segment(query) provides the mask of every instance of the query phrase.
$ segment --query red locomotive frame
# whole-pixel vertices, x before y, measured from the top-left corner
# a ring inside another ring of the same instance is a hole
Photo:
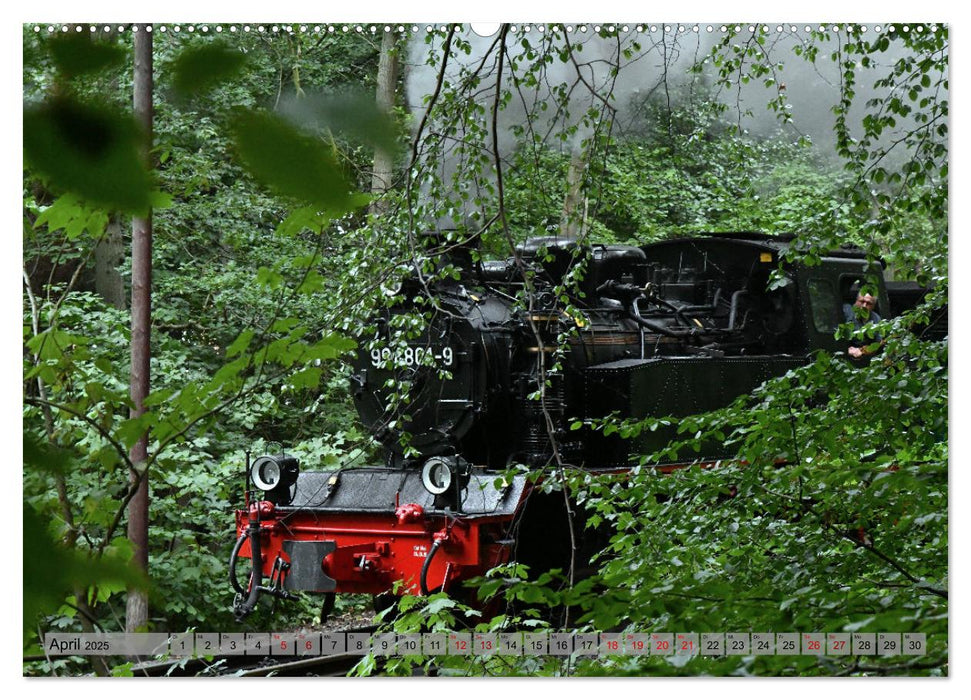
[[[510,546],[497,543],[506,527],[508,516],[481,518],[427,516],[419,504],[400,505],[395,514],[373,513],[289,513],[277,508],[269,501],[258,501],[251,504],[248,511],[236,511],[237,536],[244,538],[238,553],[239,557],[252,558],[251,542],[246,533],[259,509],[260,544],[263,577],[273,580],[281,568],[278,560],[290,564],[282,546],[285,540],[333,542],[336,548],[324,557],[321,566],[324,574],[337,583],[332,590],[320,592],[380,594],[389,591],[397,580],[403,583],[402,592],[417,594],[421,592],[421,572],[436,541],[443,555],[432,560],[426,572],[427,588],[447,590],[452,582],[483,574],[491,568],[508,561]]]

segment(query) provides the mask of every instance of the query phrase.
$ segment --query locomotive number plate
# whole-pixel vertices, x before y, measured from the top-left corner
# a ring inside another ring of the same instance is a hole
[[[370,353],[371,363],[374,368],[385,369],[396,367],[412,368],[427,365],[439,365],[450,368],[455,362],[456,353],[452,347],[407,346],[403,348],[397,348],[393,351],[389,348],[380,349],[374,348]]]

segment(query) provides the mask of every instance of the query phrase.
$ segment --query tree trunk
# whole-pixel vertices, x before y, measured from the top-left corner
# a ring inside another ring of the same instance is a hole
[[[104,236],[97,242],[94,253],[95,263],[95,290],[108,305],[120,310],[127,308],[125,283],[118,268],[124,261],[126,252],[121,217],[117,214],[111,214]],[[82,27],[85,34],[98,43],[107,43],[114,47],[121,33],[99,29],[96,36]],[[119,90],[119,81],[116,76],[109,79],[107,94],[116,94]]]
[[[394,108],[398,66],[396,43],[396,32],[388,31],[383,34],[378,66],[376,96],[376,102],[379,109],[389,115]],[[391,188],[394,168],[393,155],[381,148],[376,148],[374,157],[371,192],[373,197],[370,207],[371,214],[379,214],[387,211],[388,201],[381,196]]]
[[[583,234],[586,226],[586,202],[583,196],[583,184],[584,174],[587,164],[587,154],[582,147],[578,146],[573,149],[567,175],[567,190],[564,200],[561,219],[561,235],[568,237],[577,237]]]
[[[152,260],[152,233],[151,210],[143,217],[133,217],[132,226],[131,368],[130,390],[133,406],[130,417],[137,418],[144,414],[144,401],[149,392]],[[142,156],[146,165],[150,165],[149,154],[152,138],[152,35],[145,30],[145,25],[139,25],[134,37],[134,116],[143,132]],[[133,472],[130,478],[137,491],[129,504],[128,536],[133,545],[135,565],[148,573],[148,474]],[[133,632],[145,629],[148,618],[147,592],[130,588],[126,613],[126,631]],[[148,435],[146,431],[130,450],[130,458],[135,467],[143,470],[147,463]]]
[[[117,267],[124,261],[124,244],[121,221],[117,216],[111,216],[104,237],[98,241],[95,250],[95,290],[109,306],[122,310],[126,308],[125,288],[123,279]]]

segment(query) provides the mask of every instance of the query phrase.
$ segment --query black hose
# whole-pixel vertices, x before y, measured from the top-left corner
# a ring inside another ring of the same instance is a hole
[[[240,550],[248,537],[248,533],[243,533],[238,539],[232,551],[229,562],[229,572],[230,582],[234,590],[241,595],[246,595],[246,591],[239,583],[236,574],[236,567]]]
[[[336,596],[334,592],[324,593],[324,598],[322,603],[320,620],[321,624],[325,623],[327,619],[333,611],[336,603]]]
[[[721,300],[722,290],[720,287],[715,290],[714,298],[710,304],[693,305],[686,305],[678,307],[676,309],[682,313],[696,313],[715,312]]]
[[[428,595],[429,593],[427,586],[427,575],[431,562],[441,543],[441,540],[435,540],[423,564],[420,575],[420,591],[422,595]]]
[[[677,318],[681,320],[686,325],[690,326],[690,323],[687,317],[684,313],[684,308],[679,307],[672,303],[664,299],[656,298],[652,298],[652,301],[659,305],[667,308],[675,314]],[[632,306],[636,308],[637,300],[634,300]],[[640,316],[639,309],[637,311],[638,318]]]
[[[640,326],[657,333],[671,337],[680,338],[687,338],[696,334],[692,329],[682,330],[674,330],[662,324],[653,322],[643,318],[640,314],[635,303],[629,307],[629,314],[631,319]]]
[[[261,593],[262,575],[262,561],[260,541],[260,527],[258,521],[249,525],[247,532],[251,542],[252,569],[248,598],[236,608],[235,613],[236,621],[239,622],[254,610]]]

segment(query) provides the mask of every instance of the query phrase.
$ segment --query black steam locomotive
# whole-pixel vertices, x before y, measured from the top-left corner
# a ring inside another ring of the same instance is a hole
[[[555,565],[567,550],[564,498],[539,493],[534,482],[505,471],[512,465],[564,465],[591,470],[617,471],[629,468],[632,456],[657,450],[671,435],[646,431],[634,442],[587,427],[606,417],[686,416],[721,407],[767,380],[805,363],[811,351],[847,349],[833,336],[861,283],[876,287],[879,312],[887,316],[888,298],[882,277],[858,250],[838,250],[811,267],[781,261],[790,239],[754,234],[722,234],[643,245],[592,245],[565,238],[531,238],[505,261],[477,262],[459,246],[446,261],[461,271],[456,277],[430,284],[415,272],[397,291],[401,302],[378,318],[374,335],[361,339],[350,386],[361,420],[386,449],[386,464],[320,473],[285,456],[261,456],[248,469],[256,494],[237,515],[238,539],[231,564],[238,618],[250,613],[262,592],[288,598],[294,591],[384,593],[400,580],[404,591],[454,590],[456,583],[511,560],[542,566]],[[713,461],[725,456],[721,445],[706,445],[680,462]],[[415,331],[407,320],[420,297],[427,321]],[[243,586],[235,574],[239,559],[253,559],[249,583]]]

